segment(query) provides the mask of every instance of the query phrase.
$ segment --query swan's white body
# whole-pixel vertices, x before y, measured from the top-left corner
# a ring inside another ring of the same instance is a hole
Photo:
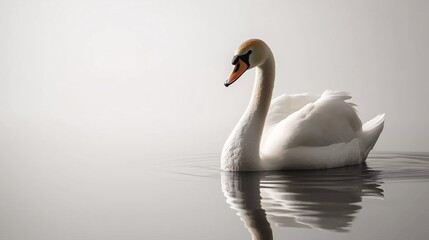
[[[253,93],[248,107],[230,135],[224,146],[221,158],[221,169],[225,171],[253,171],[299,169],[323,169],[363,163],[376,142],[383,128],[384,122],[384,114],[379,115],[362,126],[353,104],[345,101],[352,97],[345,92],[339,91],[335,92],[327,90],[320,96],[314,96],[306,94],[294,95],[283,95],[272,100],[271,99],[274,82],[275,69],[274,58],[268,46],[260,40],[250,40],[258,43],[246,43],[237,51],[243,51],[251,48],[255,51],[264,51],[266,56],[256,66],[256,78]]]

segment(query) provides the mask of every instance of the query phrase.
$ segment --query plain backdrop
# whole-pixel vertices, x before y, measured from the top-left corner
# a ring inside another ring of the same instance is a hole
[[[253,85],[254,70],[249,71],[228,89],[222,86],[232,67],[230,62],[235,48],[247,38],[260,38],[268,43],[275,55],[277,67],[274,95],[309,92],[320,93],[326,89],[345,90],[352,94],[360,115],[365,122],[379,113],[386,113],[385,129],[374,149],[389,151],[428,151],[429,55],[429,2],[424,0],[351,0],[227,1],[103,1],[10,1],[0,0],[0,156],[4,159],[24,158],[45,159],[54,158],[119,160],[125,158],[138,160],[146,156],[170,156],[208,153],[219,154],[225,140],[247,105]]]

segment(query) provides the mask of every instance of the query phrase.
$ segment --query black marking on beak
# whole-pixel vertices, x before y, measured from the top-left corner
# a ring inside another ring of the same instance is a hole
[[[249,61],[250,54],[252,53],[252,50],[250,50],[245,54],[240,56],[240,59],[249,66],[250,66]]]
[[[235,55],[232,60],[232,65],[236,65],[237,64],[239,59],[240,59],[249,66],[250,65],[249,63],[249,59],[250,55],[252,52],[252,50],[249,50],[246,54],[240,55]]]
[[[237,72],[240,67],[240,63],[237,63],[235,66],[233,71],[236,72]]]
[[[239,59],[239,56],[237,55],[235,55],[232,60],[232,65],[238,64],[237,63]]]

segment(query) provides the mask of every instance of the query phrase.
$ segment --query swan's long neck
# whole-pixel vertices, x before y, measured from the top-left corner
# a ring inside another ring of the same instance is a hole
[[[269,50],[269,55],[265,62],[256,68],[256,74],[253,92],[248,106],[245,112],[233,130],[224,146],[221,159],[221,166],[222,170],[233,171],[258,170],[260,165],[260,154],[259,156],[260,143],[265,121],[270,105],[274,85],[275,73],[275,64],[273,54]]]

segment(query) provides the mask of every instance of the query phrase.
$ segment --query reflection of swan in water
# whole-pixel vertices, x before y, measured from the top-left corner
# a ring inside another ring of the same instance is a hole
[[[272,239],[271,223],[277,226],[286,227],[292,227],[315,228],[341,232],[347,231],[360,207],[361,197],[368,197],[383,198],[383,191],[380,187],[382,182],[379,176],[379,171],[372,170],[365,165],[359,165],[344,168],[316,171],[272,172],[222,172],[222,189],[229,205],[236,210],[254,239]]]

